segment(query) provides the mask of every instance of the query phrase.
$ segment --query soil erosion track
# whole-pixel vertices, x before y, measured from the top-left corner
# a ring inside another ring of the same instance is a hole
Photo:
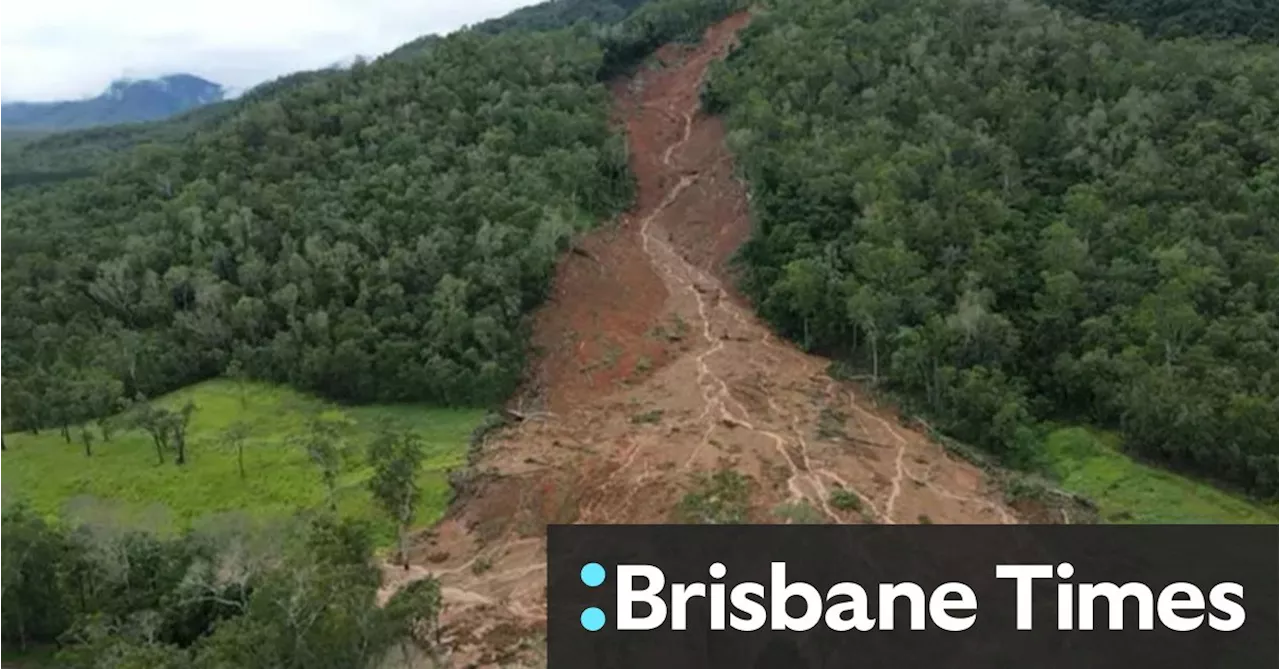
[[[834,382],[825,372],[828,362],[777,339],[732,290],[725,269],[726,260],[749,233],[747,199],[735,177],[719,120],[699,112],[699,89],[709,64],[725,54],[749,18],[744,12],[711,27],[698,46],[664,46],[656,63],[614,86],[616,116],[626,126],[638,190],[636,207],[623,220],[589,234],[560,264],[551,301],[537,314],[534,341],[540,353],[519,409],[529,418],[490,436],[481,448],[472,483],[441,524],[417,538],[410,570],[387,569],[385,595],[410,580],[436,574],[444,587],[446,638],[456,664],[505,662],[545,624],[545,525],[549,523],[666,523],[696,475],[728,466],[750,478],[751,522],[912,523],[1009,523],[1018,521],[979,469],[955,459],[850,384]],[[831,493],[841,488],[861,498],[858,510],[834,507]]]

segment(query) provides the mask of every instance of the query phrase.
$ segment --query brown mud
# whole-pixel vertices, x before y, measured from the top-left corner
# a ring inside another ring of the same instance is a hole
[[[699,90],[709,64],[725,55],[750,17],[744,12],[709,28],[698,46],[666,46],[656,54],[657,64],[613,85],[616,117],[626,128],[638,189],[636,207],[619,221],[588,234],[560,263],[551,298],[535,317],[534,345],[540,354],[516,409],[527,419],[490,435],[480,448],[471,483],[440,524],[415,539],[411,569],[386,568],[384,596],[411,580],[435,574],[441,580],[446,607],[442,618],[453,667],[538,662],[545,619],[545,525],[552,523],[657,523],[673,521],[673,511],[692,485],[693,475],[728,466],[750,478],[750,522],[788,523],[800,508],[815,523],[1012,523],[1020,520],[981,469],[957,459],[855,385],[834,381],[825,373],[829,360],[805,353],[774,335],[730,288],[725,262],[750,233],[746,193],[734,175],[720,120],[700,113]],[[861,504],[833,506],[832,493],[841,488],[857,496]]]

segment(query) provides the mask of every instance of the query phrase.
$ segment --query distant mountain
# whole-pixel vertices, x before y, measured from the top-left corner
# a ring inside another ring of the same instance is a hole
[[[175,74],[153,79],[123,79],[115,81],[98,97],[83,100],[50,102],[23,102],[5,103],[0,109],[0,125],[7,130],[19,129],[60,130],[163,119],[193,108],[222,100],[227,91],[220,85],[189,74]]]

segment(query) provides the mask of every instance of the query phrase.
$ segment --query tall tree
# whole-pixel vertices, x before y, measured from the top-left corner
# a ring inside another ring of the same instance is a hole
[[[343,441],[345,428],[349,426],[349,422],[339,416],[322,414],[311,417],[308,421],[306,431],[295,438],[295,442],[304,450],[311,461],[319,470],[326,493],[326,502],[331,509],[336,510],[338,481],[346,462],[346,448]]]
[[[85,457],[92,457],[92,445],[95,438],[95,435],[88,425],[80,427],[79,434],[79,438],[84,449]]]
[[[142,429],[151,437],[156,451],[158,464],[164,464],[166,453],[169,449],[171,441],[172,415],[168,410],[154,406],[144,398],[138,397],[134,404],[132,412],[132,423]]]
[[[367,460],[375,472],[367,484],[375,500],[397,525],[399,550],[403,566],[407,570],[409,566],[407,543],[407,534],[415,515],[416,507],[420,497],[420,490],[417,480],[423,455],[423,444],[415,433],[386,428],[370,443]]]
[[[175,464],[180,465],[185,465],[187,457],[187,433],[191,418],[198,407],[191,401],[187,401],[178,411],[170,414],[168,419],[170,424],[169,429],[176,454]]]
[[[223,443],[236,451],[237,465],[238,474],[243,481],[246,477],[246,471],[244,461],[244,447],[250,432],[248,424],[243,421],[235,421],[225,429],[222,434],[222,439]]]

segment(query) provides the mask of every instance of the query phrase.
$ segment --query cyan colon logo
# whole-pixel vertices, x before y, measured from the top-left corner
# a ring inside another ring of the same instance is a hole
[[[581,624],[584,629],[594,632],[603,628],[606,622],[606,616],[602,609],[595,607],[589,607],[583,611],[580,617]],[[606,572],[602,565],[592,562],[583,566],[580,572],[580,577],[583,583],[589,587],[598,587],[605,581]]]

